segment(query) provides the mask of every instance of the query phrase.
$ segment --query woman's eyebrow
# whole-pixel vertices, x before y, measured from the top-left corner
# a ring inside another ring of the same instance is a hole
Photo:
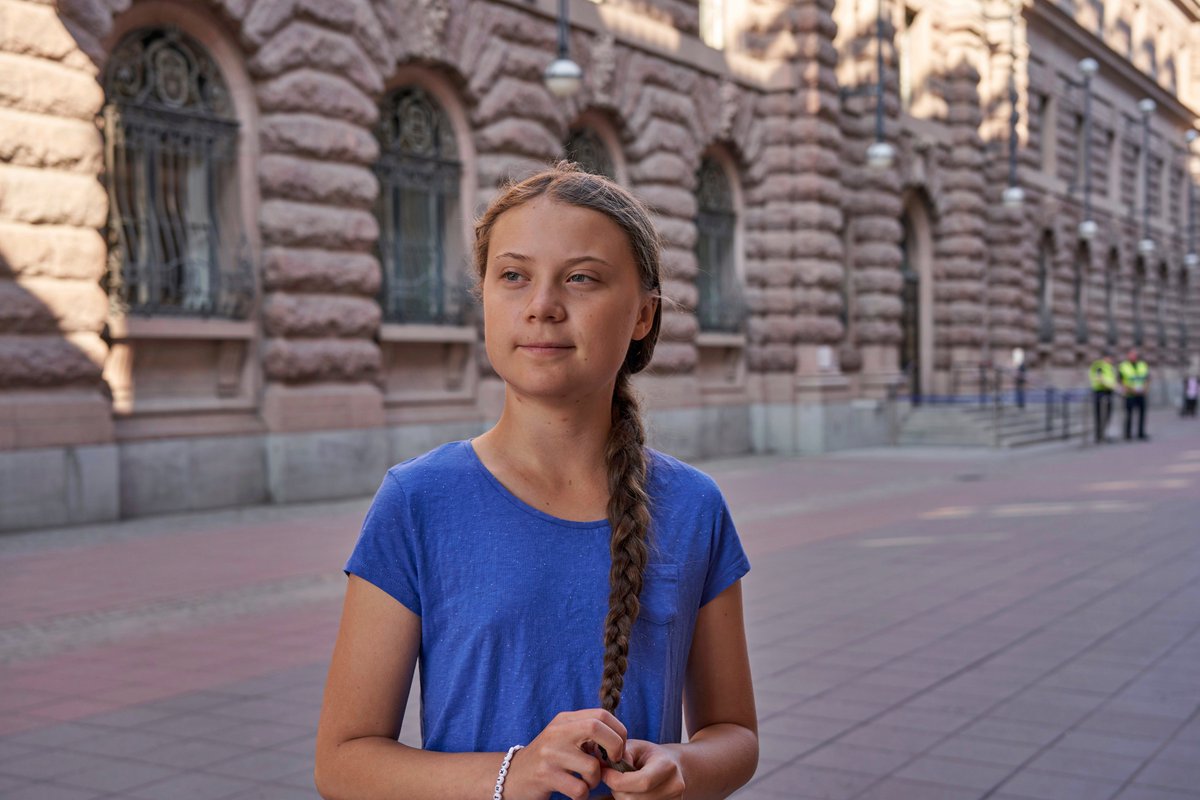
[[[606,260],[596,255],[582,255],[567,259],[562,262],[562,266],[571,267],[584,262],[594,262],[611,268],[612,264]],[[522,262],[529,262],[534,261],[532,257],[527,255],[510,251],[506,251],[495,256],[496,259],[508,258]]]

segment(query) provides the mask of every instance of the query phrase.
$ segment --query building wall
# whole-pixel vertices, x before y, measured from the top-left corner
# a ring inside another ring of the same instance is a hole
[[[188,509],[347,496],[372,492],[387,466],[445,440],[482,432],[499,412],[504,389],[485,361],[477,320],[441,325],[396,324],[380,313],[375,125],[389,90],[418,85],[445,109],[462,166],[458,209],[447,246],[456,274],[465,277],[471,219],[506,181],[561,157],[568,132],[588,125],[605,141],[619,178],[653,206],[664,241],[665,294],[671,299],[652,369],[637,382],[649,402],[652,443],[689,459],[750,452],[804,453],[887,441],[886,396],[909,385],[899,354],[906,335],[905,258],[917,280],[920,384],[924,393],[962,392],[982,360],[1004,363],[1013,347],[1024,347],[1041,381],[1079,386],[1084,366],[1108,340],[1105,274],[1113,268],[1116,345],[1132,340],[1131,293],[1140,220],[1137,99],[1149,93],[1159,104],[1151,122],[1162,171],[1150,229],[1159,246],[1147,272],[1144,350],[1160,375],[1175,375],[1197,351],[1196,275],[1186,282],[1182,132],[1193,123],[1195,9],[1183,4],[1107,4],[1101,27],[1096,3],[1025,3],[1014,17],[1000,0],[922,0],[884,6],[884,137],[899,148],[895,167],[870,167],[864,154],[875,135],[875,0],[732,3],[724,7],[724,44],[714,49],[701,40],[699,7],[688,1],[571,3],[571,55],[585,70],[583,91],[563,101],[544,89],[540,75],[556,50],[553,0],[141,1],[0,2],[0,530]],[[115,47],[131,30],[174,24],[205,49],[226,81],[238,122],[237,179],[224,202],[240,216],[243,255],[253,267],[253,309],[243,320],[144,316],[113,311],[101,285],[108,267],[103,74]],[[737,211],[736,262],[749,316],[738,332],[703,331],[696,317],[696,171],[707,154],[730,176]],[[1072,303],[1081,201],[1075,126],[1082,93],[1067,80],[1087,53],[1102,62],[1093,93],[1093,209],[1100,231],[1082,259],[1083,325]],[[1023,210],[1006,209],[1009,66],[1018,89],[1019,182],[1028,194]],[[1037,248],[1051,243],[1054,339],[1039,343]],[[1154,308],[1163,267],[1165,342],[1160,342]]]

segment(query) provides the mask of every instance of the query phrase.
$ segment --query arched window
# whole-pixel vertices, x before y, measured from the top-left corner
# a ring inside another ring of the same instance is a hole
[[[1091,255],[1086,245],[1081,244],[1076,254],[1073,276],[1073,291],[1075,334],[1077,343],[1087,343],[1089,336],[1086,311],[1087,300],[1085,279],[1086,267]]]
[[[1053,241],[1049,234],[1043,237],[1039,250],[1037,265],[1038,269],[1038,334],[1039,342],[1047,343],[1053,341],[1055,330],[1053,311],[1053,264]]]
[[[1143,294],[1146,274],[1145,262],[1140,257],[1136,264],[1131,295],[1133,318],[1133,336],[1134,344],[1140,347],[1144,342],[1144,333],[1142,307]]]
[[[1168,343],[1166,317],[1166,309],[1168,285],[1168,265],[1164,262],[1160,264],[1157,287],[1155,310],[1156,340],[1160,348],[1166,348]]]
[[[745,308],[735,266],[735,247],[736,215],[732,190],[723,168],[713,158],[704,158],[697,174],[697,225],[696,255],[699,269],[697,281],[698,297],[697,314],[702,330],[719,331],[735,331],[740,329],[745,318]]]
[[[1189,286],[1188,271],[1186,269],[1180,271],[1179,286],[1179,300],[1176,306],[1177,310],[1176,318],[1178,331],[1179,345],[1180,349],[1185,351],[1189,346],[1189,331],[1187,323],[1187,315],[1191,307],[1189,301]]]
[[[386,95],[376,133],[380,146],[380,157],[374,168],[381,187],[376,209],[380,230],[378,249],[382,269],[381,304],[385,319],[391,322],[449,324],[460,323],[467,307],[465,278],[451,279],[447,277],[448,247],[455,235],[460,212],[459,189],[461,165],[449,116],[423,88],[406,85]]]
[[[103,74],[106,183],[109,197],[108,239],[110,263],[105,282],[113,312],[239,318],[248,315],[254,294],[253,271],[246,252],[237,187],[237,151],[238,125],[226,83],[213,61],[200,45],[176,29],[151,28],[135,31],[124,37],[114,50]]]
[[[592,128],[584,127],[572,131],[564,143],[564,149],[567,159],[576,163],[588,173],[607,177],[612,180],[616,181],[616,173],[611,155],[600,136]]]
[[[1115,288],[1116,278],[1119,266],[1119,253],[1114,247],[1109,256],[1108,264],[1106,268],[1104,288],[1105,293],[1106,339],[1108,345],[1115,346],[1118,340],[1118,332],[1116,322],[1116,293]]]

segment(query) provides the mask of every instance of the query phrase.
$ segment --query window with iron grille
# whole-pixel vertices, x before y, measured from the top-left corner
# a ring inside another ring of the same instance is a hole
[[[564,144],[564,149],[567,159],[577,164],[585,171],[591,174],[603,176],[615,181],[616,175],[612,159],[602,140],[596,132],[589,128],[581,128],[571,132]]]
[[[105,282],[113,313],[245,318],[254,298],[254,279],[241,223],[237,189],[238,124],[226,84],[211,57],[194,41],[174,28],[152,28],[129,33],[114,50],[103,77],[106,101],[102,111],[109,213],[107,228],[109,262]]]
[[[741,330],[746,317],[746,310],[735,266],[735,244],[736,216],[731,188],[723,169],[715,160],[705,157],[697,174],[697,200],[698,204],[696,254],[699,270],[697,280],[698,297],[697,316],[702,330],[732,332]]]
[[[376,133],[380,146],[380,157],[374,168],[381,187],[376,209],[380,230],[378,248],[383,277],[380,300],[385,320],[401,323],[463,324],[469,304],[465,275],[448,253],[459,212],[459,182],[462,168],[450,121],[445,112],[427,92],[416,86],[405,86],[389,93],[385,99]]]

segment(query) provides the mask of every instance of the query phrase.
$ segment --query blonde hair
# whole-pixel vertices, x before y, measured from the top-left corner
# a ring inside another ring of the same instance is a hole
[[[649,332],[643,339],[632,342],[617,375],[612,402],[612,425],[606,447],[609,499],[606,513],[611,527],[610,551],[609,604],[603,632],[604,654],[600,694],[601,707],[614,712],[620,701],[628,659],[630,633],[640,611],[640,596],[648,554],[648,538],[650,521],[644,429],[639,404],[630,384],[630,376],[648,366],[661,328],[661,303],[657,305]],[[543,195],[561,203],[597,211],[614,221],[627,234],[643,289],[658,296],[661,290],[661,240],[646,206],[628,191],[609,179],[587,173],[571,162],[562,162],[506,188],[488,207],[475,224],[474,265],[478,281],[484,280],[491,234],[497,219],[506,212]]]

